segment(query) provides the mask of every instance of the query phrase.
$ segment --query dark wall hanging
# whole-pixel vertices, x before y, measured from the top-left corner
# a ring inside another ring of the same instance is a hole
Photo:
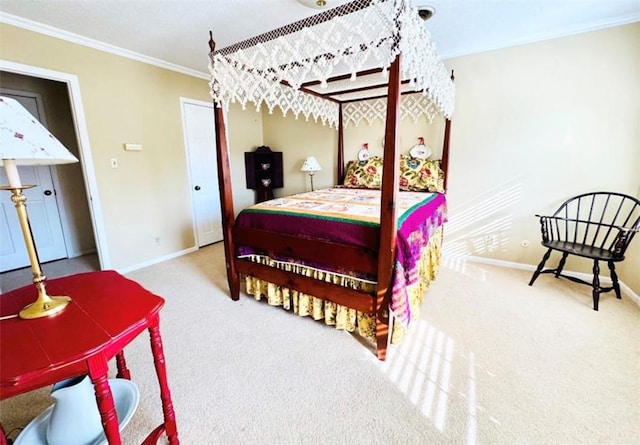
[[[256,202],[261,202],[273,198],[273,189],[279,188],[283,188],[283,173],[282,152],[274,152],[267,146],[260,146],[253,152],[244,152],[245,159],[246,181],[247,188],[256,190]]]

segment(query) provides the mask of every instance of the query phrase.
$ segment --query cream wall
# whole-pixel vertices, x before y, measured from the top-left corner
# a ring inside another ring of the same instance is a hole
[[[231,171],[234,208],[236,215],[243,209],[255,203],[256,196],[254,191],[246,188],[246,179],[244,159],[244,153],[254,151],[258,147],[263,145],[263,124],[262,113],[255,111],[255,108],[248,107],[244,112],[239,104],[231,104],[228,117],[227,129],[229,141],[229,158]]]
[[[194,247],[193,224],[179,98],[184,97],[206,101],[210,101],[207,81],[11,26],[3,23],[0,27],[0,59],[76,75],[80,86],[106,235],[106,239],[112,268],[125,269]],[[246,138],[261,140],[261,123],[256,122],[243,128],[238,123],[244,119],[234,119],[235,107],[230,114],[230,138],[233,145],[240,145]],[[142,152],[124,152],[124,143],[143,144]],[[111,169],[110,158],[118,158],[119,169]],[[235,136],[240,143],[233,142]],[[254,131],[256,138],[250,137]]]
[[[441,159],[444,130],[444,119],[441,117],[434,118],[433,122],[429,122],[425,116],[414,122],[409,116],[402,119],[400,125],[400,147],[401,153],[406,154],[418,143],[418,137],[424,137],[425,144],[432,149],[432,158],[437,159]],[[357,126],[350,126],[345,129],[345,159],[348,161],[356,158],[358,152],[364,143],[368,143],[370,155],[383,156],[383,151],[384,123],[380,121],[375,121],[371,126],[363,121]]]
[[[587,191],[610,190],[635,195],[640,185],[640,23],[448,60],[447,65],[456,72],[457,98],[452,130],[448,202],[450,210],[450,222],[447,228],[446,245],[449,254],[470,255],[527,264],[537,264],[544,251],[540,245],[539,224],[533,214],[551,212],[568,197]],[[640,294],[640,240],[636,240],[627,260],[619,268],[621,279]],[[568,269],[590,273],[590,263],[572,258],[567,264]],[[485,234],[497,234],[501,243],[497,249],[489,251],[483,241]],[[530,248],[520,247],[520,240],[531,240]]]
[[[336,183],[337,131],[312,120],[306,122],[303,117],[297,120],[290,114],[286,117],[282,116],[280,109],[276,108],[271,115],[267,110],[263,110],[264,144],[268,146],[274,151],[283,151],[283,166],[284,188],[274,190],[274,196],[284,196],[310,190],[310,180],[308,174],[300,171],[304,160],[309,156],[315,156],[323,170],[314,175],[314,188],[330,187]]]

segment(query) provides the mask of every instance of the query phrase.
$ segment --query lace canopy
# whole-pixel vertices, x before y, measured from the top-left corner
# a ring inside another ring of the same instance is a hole
[[[415,121],[419,115],[425,115],[431,120],[438,110],[448,119],[453,113],[455,88],[448,71],[440,59],[416,7],[408,0],[357,0],[276,30],[210,53],[211,95],[217,105],[227,110],[231,102],[239,102],[245,110],[247,102],[253,102],[258,110],[264,104],[271,113],[277,105],[285,115],[291,111],[297,119],[300,114],[333,127],[338,127],[340,103],[344,101],[343,114],[346,123],[358,124],[363,118],[370,122],[378,116],[383,116],[387,105],[374,98],[359,105],[353,100],[342,100],[336,97],[340,92],[326,93],[328,82],[337,79],[349,79],[354,82],[360,74],[367,73],[367,78],[386,79],[389,66],[401,53],[401,75],[405,86],[414,92],[403,100],[403,115],[409,114]],[[366,88],[351,88],[350,91],[362,90]]]

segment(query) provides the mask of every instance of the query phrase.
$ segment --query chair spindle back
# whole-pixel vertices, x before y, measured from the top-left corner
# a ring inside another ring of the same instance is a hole
[[[634,235],[640,228],[640,200],[624,194],[609,192],[596,192],[579,195],[564,202],[553,215],[555,218],[546,220],[545,232],[548,240],[554,240],[583,245],[615,252],[616,257],[623,256]],[[625,230],[625,236],[620,237],[620,228]]]

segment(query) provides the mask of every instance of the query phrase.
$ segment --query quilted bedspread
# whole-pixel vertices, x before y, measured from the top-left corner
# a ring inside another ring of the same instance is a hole
[[[282,233],[354,245],[378,250],[379,239],[380,190],[335,187],[269,200],[247,208],[238,215],[235,225],[278,231]],[[396,207],[398,218],[397,253],[395,264],[391,309],[397,321],[406,326],[412,320],[407,289],[419,280],[418,263],[422,249],[426,246],[432,233],[446,221],[446,199],[442,193],[399,192]],[[241,255],[254,253],[248,249],[241,246],[237,252]],[[337,270],[328,265],[323,266],[333,272],[348,273],[348,271]]]

